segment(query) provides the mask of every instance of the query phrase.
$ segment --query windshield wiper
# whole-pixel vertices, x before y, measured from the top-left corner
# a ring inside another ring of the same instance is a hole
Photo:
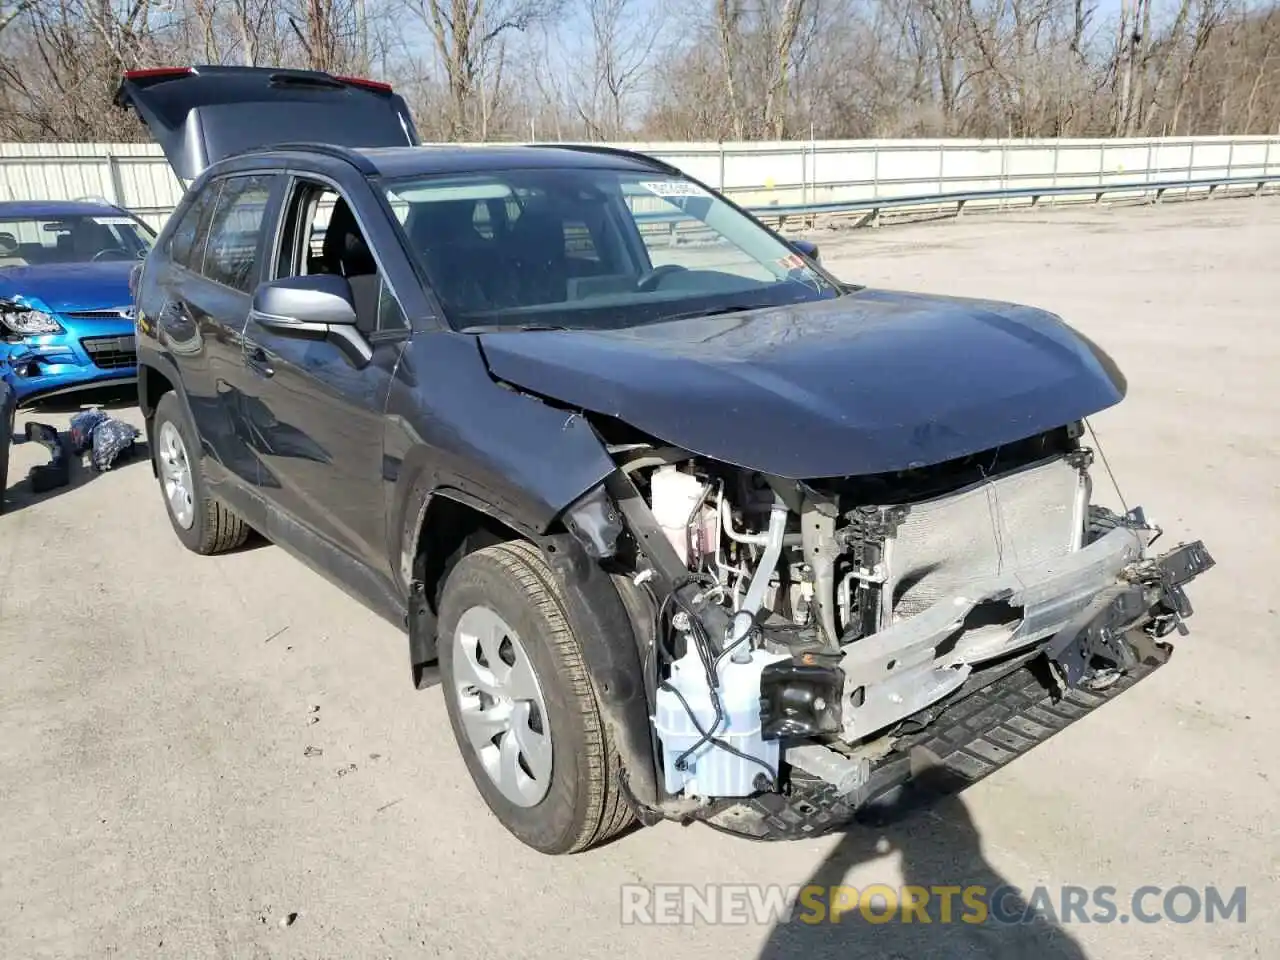
[[[661,321],[666,321],[692,319],[765,309],[778,306],[774,304],[758,304],[754,305],[735,305],[719,307],[662,316]]]
[[[522,324],[496,323],[494,324],[478,324],[470,325],[460,328],[458,332],[467,333],[516,332],[555,331],[564,331],[576,329],[565,325],[536,323]]]

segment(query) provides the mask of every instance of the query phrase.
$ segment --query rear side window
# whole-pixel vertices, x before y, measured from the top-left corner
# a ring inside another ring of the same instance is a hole
[[[201,268],[210,218],[222,188],[222,181],[216,181],[209,184],[188,208],[176,227],[169,244],[169,256],[174,263],[199,272]]]
[[[210,222],[202,272],[208,279],[245,293],[251,293],[258,276],[257,251],[274,175],[228,177],[224,181]]]

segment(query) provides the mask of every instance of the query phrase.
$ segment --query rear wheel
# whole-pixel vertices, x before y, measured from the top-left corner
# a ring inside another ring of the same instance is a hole
[[[632,814],[620,792],[617,760],[552,571],[532,543],[517,541],[493,545],[465,556],[451,571],[441,599],[440,659],[445,698],[453,732],[474,783],[491,811],[513,835],[529,846],[548,854],[574,853],[603,842],[630,824]]]
[[[151,432],[155,447],[153,451],[160,485],[171,525],[180,540],[192,551],[204,555],[218,554],[241,546],[250,534],[249,526],[222,504],[207,495],[200,466],[199,446],[185,420],[182,409],[174,393],[166,392],[157,403]]]

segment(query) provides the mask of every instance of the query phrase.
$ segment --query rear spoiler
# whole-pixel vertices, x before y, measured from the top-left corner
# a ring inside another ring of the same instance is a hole
[[[115,105],[122,108],[133,106],[130,87],[133,91],[152,88],[158,84],[183,77],[193,76],[242,75],[246,72],[258,72],[264,68],[217,66],[206,65],[202,66],[144,68],[125,71],[113,99]],[[289,68],[271,70],[270,81],[273,85],[287,86],[356,87],[372,92],[388,95],[395,93],[391,84],[366,78],[342,75],[332,75],[324,72]]]
[[[276,143],[320,140],[347,149],[416,146],[421,144],[407,104],[389,84],[365,78],[290,68],[204,65],[148,68],[125,72],[113,99],[118,108],[132,108],[162,148],[179,180],[192,181],[207,167],[231,156],[274,147]]]

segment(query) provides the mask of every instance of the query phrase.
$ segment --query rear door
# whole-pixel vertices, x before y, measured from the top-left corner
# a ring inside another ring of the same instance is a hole
[[[135,109],[181,179],[192,180],[210,165],[230,155],[252,149],[293,142],[320,142],[349,147],[415,146],[420,142],[405,102],[389,85],[314,71],[254,67],[200,66],[131,71],[126,73],[116,95],[117,106]]]
[[[167,250],[172,265],[161,282],[165,301],[156,319],[158,336],[180,370],[187,398],[203,447],[206,474],[213,485],[222,489],[218,491],[252,523],[253,515],[244,498],[248,489],[259,485],[259,463],[245,435],[246,408],[252,401],[243,360],[243,337],[253,293],[261,277],[262,251],[284,186],[283,174],[266,171],[235,173],[209,181],[179,220]]]

